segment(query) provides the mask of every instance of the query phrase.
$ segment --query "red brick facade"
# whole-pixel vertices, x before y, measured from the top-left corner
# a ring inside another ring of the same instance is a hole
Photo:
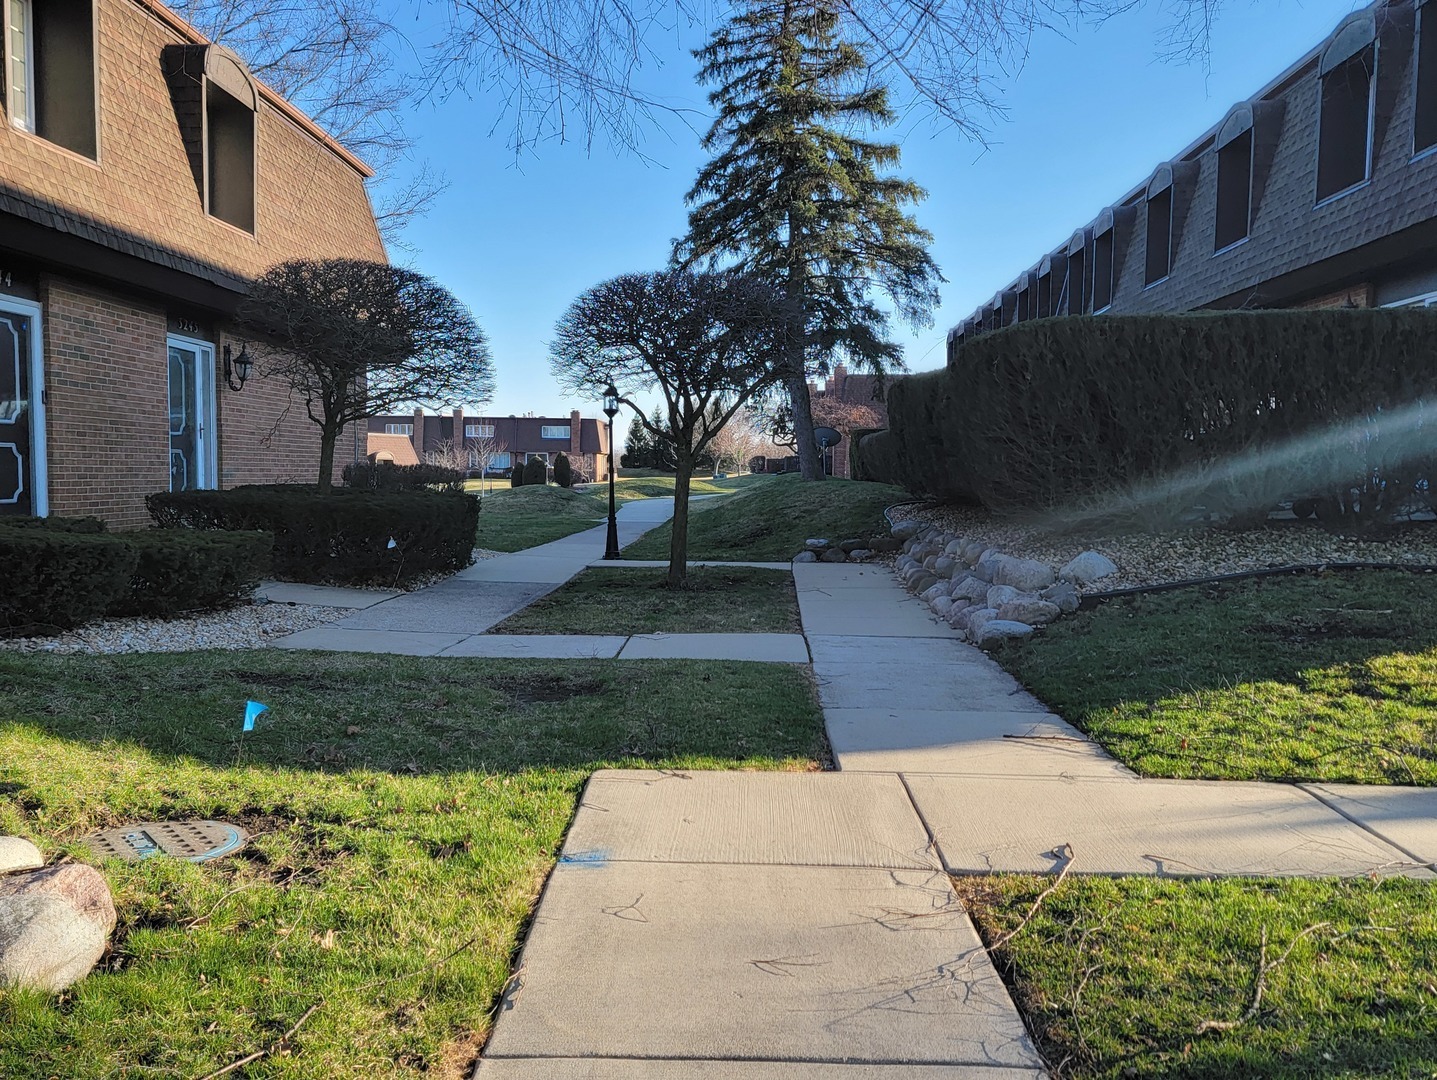
[[[386,258],[364,185],[367,169],[271,92],[258,85],[254,118],[254,233],[209,215],[187,148],[183,117],[163,64],[167,47],[203,44],[203,39],[166,9],[142,0],[94,0],[98,81],[97,151],[93,160],[14,126],[9,115],[0,115],[0,310],[10,301],[39,303],[43,390],[28,407],[44,412],[45,501],[52,515],[100,515],[120,529],[148,525],[143,496],[170,487],[167,340],[175,332],[212,346],[215,360],[208,432],[212,486],[313,480],[318,460],[318,430],[286,385],[264,378],[262,360],[241,393],[226,389],[222,358],[226,343],[237,354],[243,344],[226,327],[248,280],[275,263],[298,257]],[[363,451],[347,433],[336,450],[337,469]]]

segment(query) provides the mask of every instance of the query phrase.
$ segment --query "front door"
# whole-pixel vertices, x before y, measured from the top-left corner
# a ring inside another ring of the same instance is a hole
[[[45,513],[43,412],[39,400],[39,306],[0,298],[0,515],[29,515]]]
[[[214,486],[212,422],[214,386],[214,356],[212,344],[171,335],[168,340],[168,403],[170,450],[170,491],[192,490]]]

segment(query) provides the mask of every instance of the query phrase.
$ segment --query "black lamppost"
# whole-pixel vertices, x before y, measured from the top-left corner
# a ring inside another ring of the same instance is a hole
[[[617,389],[612,382],[604,389],[603,410],[608,418],[609,472],[609,510],[606,549],[603,558],[607,560],[616,560],[620,558],[616,514],[616,494],[615,485],[616,463],[613,422],[619,410],[619,397]]]

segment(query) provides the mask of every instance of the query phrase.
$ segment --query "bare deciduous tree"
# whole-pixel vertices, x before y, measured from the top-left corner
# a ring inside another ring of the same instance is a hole
[[[485,336],[466,307],[442,286],[413,270],[360,260],[294,260],[276,265],[255,281],[238,314],[240,328],[277,349],[268,362],[266,374],[284,379],[304,401],[310,419],[320,427],[321,443],[318,484],[322,492],[330,489],[335,445],[343,427],[418,404],[436,407],[450,401],[485,402],[493,391],[493,366]]]
[[[746,407],[736,412],[710,442],[709,449],[714,459],[715,471],[744,471],[754,457],[760,452],[768,440],[760,427],[758,413],[753,409]]]
[[[740,273],[671,271],[627,274],[596,286],[578,297],[559,322],[550,348],[552,369],[561,386],[576,396],[597,397],[610,380],[647,430],[671,444],[676,460],[675,499],[668,581],[674,588],[685,583],[690,482],[700,458],[710,449],[713,440],[751,398],[766,391],[781,377],[774,334],[776,302],[771,290]],[[663,402],[648,418],[632,400],[634,393],[657,390]]]
[[[552,138],[591,140],[597,132],[629,149],[638,149],[647,127],[667,114],[689,120],[688,111],[645,91],[640,82],[645,68],[661,66],[677,47],[680,28],[706,25],[730,15],[739,4],[688,0],[589,0],[581,5],[563,0],[452,0],[451,18],[431,77],[443,88],[482,86],[504,98],[512,145],[519,150]],[[922,107],[980,143],[1003,113],[1002,84],[1020,73],[1033,38],[1041,29],[1069,29],[1080,20],[1100,21],[1144,4],[1145,0],[806,0],[813,4],[825,3],[840,14],[842,35],[871,57],[873,80],[900,88],[899,111]],[[1162,55],[1180,59],[1205,56],[1210,29],[1223,0],[1162,0],[1170,20]]]

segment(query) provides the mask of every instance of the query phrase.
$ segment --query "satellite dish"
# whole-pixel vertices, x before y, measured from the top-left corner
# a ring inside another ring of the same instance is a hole
[[[831,427],[821,426],[814,428],[814,438],[818,445],[825,450],[838,445],[842,438],[841,432]]]

